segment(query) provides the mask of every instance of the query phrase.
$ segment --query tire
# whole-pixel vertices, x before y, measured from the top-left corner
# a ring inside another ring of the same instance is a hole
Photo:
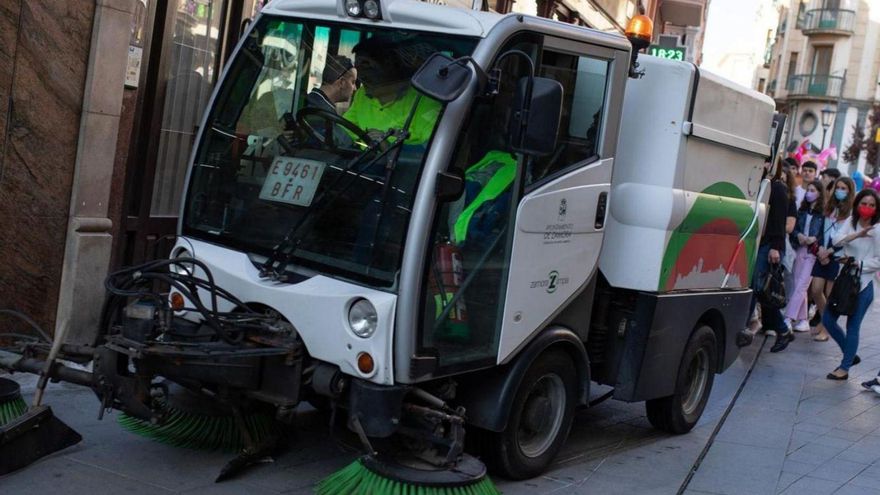
[[[717,367],[717,344],[714,331],[709,326],[700,326],[692,335],[684,351],[676,378],[675,393],[670,396],[646,401],[646,412],[650,423],[657,429],[675,434],[684,434],[692,429],[700,418],[710,395]]]
[[[499,433],[487,432],[488,438],[480,445],[485,449],[491,469],[504,477],[514,480],[533,478],[544,472],[564,444],[572,424],[577,400],[577,371],[569,355],[563,351],[553,350],[538,357],[525,374],[513,401],[506,430]]]

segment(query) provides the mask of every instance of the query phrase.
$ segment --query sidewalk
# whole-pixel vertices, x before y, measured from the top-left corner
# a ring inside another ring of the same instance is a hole
[[[841,354],[834,341],[814,342],[808,334],[797,334],[798,338],[781,354],[768,353],[774,338],[768,339],[751,378],[689,486],[688,493],[739,494],[880,494],[880,398],[873,392],[862,389],[859,383],[873,377],[880,366],[880,304],[875,303],[862,325],[859,354],[863,362],[851,369],[848,382],[826,380],[825,375],[839,364]]]
[[[645,418],[643,405],[610,401],[579,413],[569,440],[554,466],[542,477],[518,483],[495,479],[504,494],[675,494],[694,466],[761,346],[763,350],[746,386],[688,486],[688,494],[880,494],[880,428],[880,397],[859,387],[859,382],[872,376],[880,365],[880,336],[875,329],[880,319],[880,305],[874,307],[863,324],[862,364],[852,369],[849,382],[831,382],[824,375],[835,367],[840,357],[834,342],[816,343],[803,333],[784,353],[769,354],[771,340],[757,339],[727,372],[717,377],[706,412],[697,427],[687,435],[671,436],[652,429]],[[326,438],[326,417],[310,409],[299,414],[300,433],[291,450],[273,463],[254,468],[233,480],[214,485],[213,478],[230,458],[228,454],[177,449],[127,433],[116,424],[115,414],[97,422],[99,403],[89,390],[57,383],[46,394],[57,415],[83,435],[84,442],[0,480],[1,493],[36,493],[39,489],[66,495],[92,492],[246,494],[310,493],[315,482],[356,458],[356,452],[343,450]],[[34,381],[23,374],[14,376],[25,383],[25,393],[32,391]]]

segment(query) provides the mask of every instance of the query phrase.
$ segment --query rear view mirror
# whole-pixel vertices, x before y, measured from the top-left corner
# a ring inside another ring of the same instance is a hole
[[[539,156],[548,155],[555,151],[558,135],[561,115],[563,92],[562,85],[556,80],[540,77],[534,77],[530,88],[529,77],[523,77],[518,82],[514,102],[514,112],[508,127],[509,146],[512,151],[530,155]]]
[[[468,57],[454,59],[442,53],[438,52],[432,55],[425,61],[417,72],[411,77],[411,83],[416,90],[430,97],[443,102],[449,102],[456,99],[466,88],[471,78],[471,71],[467,65],[469,61],[476,67],[478,76],[482,71],[473,60]]]

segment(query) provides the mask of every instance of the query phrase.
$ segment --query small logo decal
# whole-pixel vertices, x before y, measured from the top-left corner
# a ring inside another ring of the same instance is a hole
[[[558,272],[554,270],[549,273],[549,284],[546,289],[548,293],[552,293],[556,291],[557,287]]]
[[[560,222],[564,222],[567,214],[567,201],[564,197],[560,201],[559,205],[558,214],[558,221]]]

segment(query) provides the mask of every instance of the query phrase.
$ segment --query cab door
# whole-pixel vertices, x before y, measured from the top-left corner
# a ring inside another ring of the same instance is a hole
[[[626,52],[523,32],[498,51],[499,55],[515,49],[529,56],[535,65],[537,76],[552,78],[562,83],[564,93],[560,137],[555,152],[539,158],[509,151],[506,133],[511,117],[517,80],[529,73],[523,56],[508,56],[501,61],[502,79],[498,95],[477,100],[459,139],[452,168],[465,175],[465,193],[455,202],[442,204],[433,223],[431,252],[424,281],[418,355],[436,358],[434,377],[486,367],[504,361],[585,286],[597,263],[605,213],[596,214],[606,200],[611,178],[611,157],[616,141],[623,82],[629,62]],[[613,78],[621,90],[611,89]]]
[[[626,52],[546,36],[539,66],[539,75],[560,81],[564,91],[562,115],[556,151],[548,156],[528,159],[523,179],[524,190],[517,211],[497,361],[501,363],[508,360],[585,288],[596,269],[603,239],[619,118],[628,61]]]

